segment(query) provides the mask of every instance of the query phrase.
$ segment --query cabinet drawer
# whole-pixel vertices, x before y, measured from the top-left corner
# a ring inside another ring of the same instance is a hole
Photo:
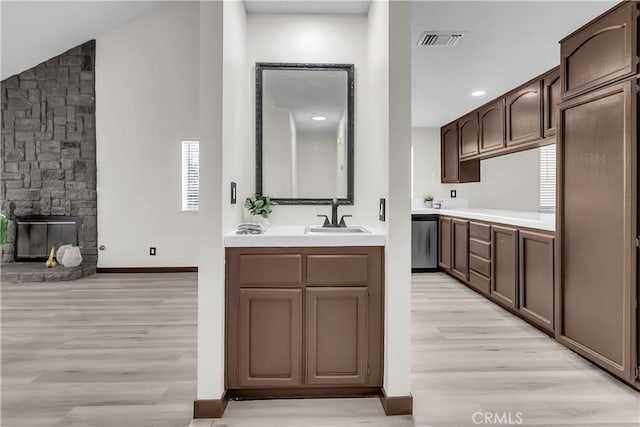
[[[487,260],[479,257],[475,255],[471,254],[469,257],[470,268],[475,271],[481,273],[486,276],[490,276],[491,272],[491,263]]]
[[[243,254],[239,256],[238,269],[238,277],[241,286],[247,285],[268,284],[286,284],[297,285],[302,283],[302,254]]]
[[[470,222],[470,237],[476,238],[488,242],[491,240],[490,231],[490,225],[474,222]]]
[[[490,260],[490,243],[480,240],[476,238],[470,238],[469,243],[469,249],[470,253],[481,257],[485,259]]]
[[[487,278],[479,274],[472,270],[469,273],[469,283],[471,286],[485,294],[489,294],[490,290],[490,280]]]
[[[369,280],[369,255],[349,254],[343,255],[307,255],[307,283],[310,285],[359,285],[366,286]]]

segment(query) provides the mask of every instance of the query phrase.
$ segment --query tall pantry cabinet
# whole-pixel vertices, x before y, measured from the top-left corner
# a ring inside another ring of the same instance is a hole
[[[559,107],[558,148],[557,243],[556,336],[559,341],[629,383],[638,387],[639,342],[638,295],[638,152],[637,147],[638,101],[638,2],[624,2],[584,26],[561,41],[561,103]]]

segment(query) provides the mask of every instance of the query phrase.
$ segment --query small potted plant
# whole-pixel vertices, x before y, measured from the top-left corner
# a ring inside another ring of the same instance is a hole
[[[433,200],[434,200],[433,196],[429,196],[431,195],[424,197],[424,203],[425,207],[430,208],[434,207],[433,206]]]
[[[269,215],[272,213],[273,207],[277,205],[269,196],[257,194],[246,199],[244,207],[248,209],[249,213],[252,217],[252,222],[262,224],[266,228],[269,224]]]

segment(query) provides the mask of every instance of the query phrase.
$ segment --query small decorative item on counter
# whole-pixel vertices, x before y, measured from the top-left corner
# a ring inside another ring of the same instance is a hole
[[[45,267],[48,268],[52,268],[56,266],[56,262],[54,258],[55,251],[55,247],[52,247],[49,257],[45,264]]]
[[[269,216],[272,212],[273,207],[277,205],[277,203],[271,200],[270,196],[255,194],[257,195],[247,198],[244,205],[252,216],[252,222],[262,225],[265,229],[268,228],[269,222]]]
[[[235,234],[241,235],[252,234],[250,235],[262,234],[267,230],[262,224],[250,223],[242,223],[244,224],[239,224]]]
[[[437,201],[433,201],[433,208],[438,209],[439,209],[443,208],[444,202],[443,200],[439,200]]]
[[[424,203],[425,207],[430,208],[434,207],[433,206],[433,200],[434,200],[433,196],[426,196],[424,199]]]
[[[68,268],[72,267],[76,267],[80,265],[82,261],[82,257],[79,246],[72,246],[67,248],[64,252],[62,259],[62,265]]]

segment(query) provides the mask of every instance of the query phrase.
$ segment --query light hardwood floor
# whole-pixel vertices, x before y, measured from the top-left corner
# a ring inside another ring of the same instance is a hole
[[[2,285],[2,426],[163,427],[188,427],[195,390],[196,274],[163,275],[99,275],[69,283]],[[377,399],[325,399],[230,402],[223,420],[194,420],[192,427],[297,426],[424,426],[443,427],[474,426],[474,412],[511,413],[514,422],[519,411],[525,425],[547,426],[636,427],[640,424],[640,395],[523,322],[442,273],[413,275],[412,384],[415,416],[385,417]]]

